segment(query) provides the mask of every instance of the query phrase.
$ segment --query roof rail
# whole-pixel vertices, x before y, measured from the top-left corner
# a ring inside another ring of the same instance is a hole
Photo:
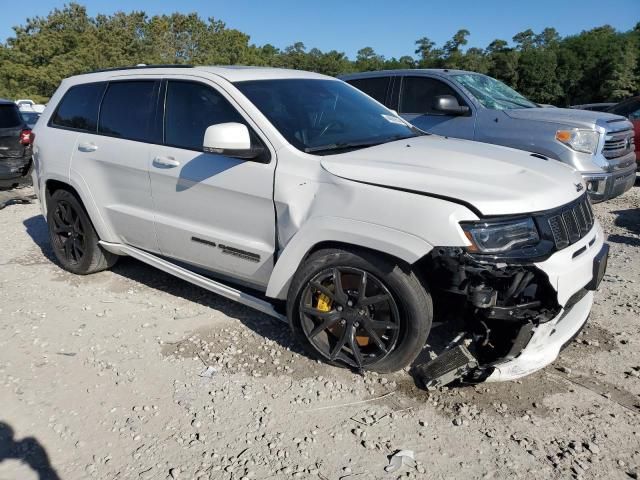
[[[185,64],[154,64],[150,65],[140,64],[134,66],[114,67],[102,69],[95,70],[87,73],[95,73],[115,71],[124,70],[129,70],[161,68],[193,68],[195,65]]]

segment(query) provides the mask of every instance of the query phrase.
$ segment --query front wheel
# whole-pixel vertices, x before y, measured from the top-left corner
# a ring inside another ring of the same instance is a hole
[[[410,364],[418,355],[426,342],[432,322],[432,303],[430,293],[408,266],[384,256],[366,251],[351,251],[332,249],[319,251],[311,255],[299,269],[291,284],[287,306],[287,313],[295,334],[313,353],[331,363],[346,366],[360,370],[370,370],[383,373],[399,370]]]

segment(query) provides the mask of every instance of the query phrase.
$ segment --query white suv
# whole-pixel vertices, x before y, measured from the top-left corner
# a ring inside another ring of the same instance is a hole
[[[312,353],[330,362],[359,370],[394,371],[409,365],[425,346],[435,316],[442,332],[454,339],[447,351],[463,351],[466,369],[450,358],[438,367],[473,381],[519,378],[550,363],[587,320],[597,284],[604,274],[608,249],[598,222],[594,219],[581,176],[566,165],[518,150],[425,134],[374,100],[340,80],[307,72],[262,68],[218,67],[146,67],[97,72],[64,80],[35,128],[34,184],[48,222],[53,249],[63,269],[86,275],[112,266],[119,255],[129,255],[207,289],[285,320]]]

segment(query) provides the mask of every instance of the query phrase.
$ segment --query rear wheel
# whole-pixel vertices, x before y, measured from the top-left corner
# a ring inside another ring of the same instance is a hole
[[[51,243],[56,257],[63,268],[73,273],[83,275],[94,273],[110,267],[116,262],[117,256],[103,249],[99,244],[99,239],[91,222],[82,205],[75,195],[65,190],[56,190],[51,196],[48,203],[47,219]]]
[[[371,370],[381,372],[395,371],[403,368],[416,358],[427,340],[432,320],[432,307],[431,298],[425,287],[408,267],[383,256],[365,251],[351,252],[343,250],[324,250],[314,253],[300,268],[292,282],[288,304],[288,315],[295,333],[313,353],[329,362],[361,370]]]

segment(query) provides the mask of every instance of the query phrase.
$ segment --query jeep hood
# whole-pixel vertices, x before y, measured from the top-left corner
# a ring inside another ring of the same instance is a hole
[[[557,108],[523,108],[521,109],[513,109],[503,110],[504,113],[511,118],[552,123],[565,127],[594,129],[596,125],[604,128],[609,131],[614,130],[620,130],[632,128],[627,119],[621,116],[608,113],[575,109]]]
[[[346,179],[390,188],[401,189],[447,199],[472,206],[484,216],[528,213],[550,209],[568,203],[580,195],[577,185],[584,187],[581,176],[570,167],[555,160],[539,158],[519,150],[460,139],[449,139],[434,135],[428,135],[335,155],[322,157],[321,163],[324,169],[336,176]]]

